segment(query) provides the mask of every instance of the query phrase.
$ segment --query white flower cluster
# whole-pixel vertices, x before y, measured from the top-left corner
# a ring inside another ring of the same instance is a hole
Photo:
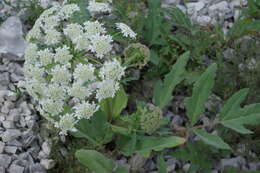
[[[113,47],[113,41],[112,36],[108,35],[104,25],[98,21],[86,21],[84,24],[72,23],[70,19],[75,12],[80,10],[76,4],[68,4],[61,6],[55,6],[43,12],[27,36],[28,46],[25,53],[24,73],[26,78],[25,87],[28,92],[39,104],[39,112],[48,119],[52,119],[56,127],[61,128],[61,134],[65,134],[69,131],[76,131],[75,126],[81,118],[90,119],[99,109],[99,104],[103,99],[114,97],[116,93],[120,88],[119,83],[125,73],[125,69],[118,60],[109,55]],[[88,9],[93,12],[102,12],[109,11],[108,6],[91,0]],[[136,37],[130,28],[124,27],[121,31],[130,33],[123,36]]]

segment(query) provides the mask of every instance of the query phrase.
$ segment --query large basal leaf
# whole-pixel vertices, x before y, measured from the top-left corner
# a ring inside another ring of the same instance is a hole
[[[159,0],[149,0],[148,3],[149,8],[148,15],[146,22],[146,28],[147,32],[143,33],[145,34],[145,40],[149,43],[147,44],[151,45],[157,41],[161,33],[161,29],[160,29],[162,22],[162,18],[160,14],[161,1]]]
[[[150,153],[153,151],[161,151],[165,149],[166,148],[170,148],[178,146],[182,144],[186,141],[184,138],[173,136],[165,137],[161,137],[143,136],[138,142],[136,148],[136,152],[140,153],[141,155],[145,157],[149,157]]]
[[[173,18],[171,18],[175,26],[176,24],[177,28],[179,25],[179,27],[183,27],[189,30],[192,30],[194,28],[188,16],[183,13],[180,9],[176,7],[177,8],[172,8],[168,10],[166,10],[167,14],[171,16]]]
[[[187,111],[187,114],[190,120],[192,126],[197,122],[200,116],[204,111],[205,107],[204,104],[208,98],[211,92],[211,90],[214,85],[214,79],[216,74],[217,66],[216,64],[212,64],[201,76],[195,83],[192,92],[192,96],[186,99],[185,98],[185,103]]]
[[[80,163],[81,163],[85,166],[92,171],[96,173],[112,173],[115,165],[114,165],[113,161],[104,156],[100,153],[94,150],[86,150],[80,149],[82,150],[78,150],[75,154]]]
[[[245,128],[244,125],[250,125],[248,124],[254,125],[260,123],[260,113],[256,113],[258,114],[253,114],[232,119],[223,121],[222,120],[221,124],[226,127],[236,131],[242,134],[249,134],[253,133],[253,132]]]
[[[118,137],[116,141],[117,148],[126,156],[130,156],[135,152],[136,148],[137,141],[137,137],[136,133],[134,133],[130,136],[128,136],[122,135],[118,136]]]
[[[228,100],[225,104],[221,111],[219,115],[219,119],[222,120],[226,120],[241,116],[240,115],[240,113],[239,113],[241,110],[240,106],[241,104],[245,99],[247,95],[249,90],[247,89],[242,89],[236,93],[230,98]]]
[[[187,52],[183,54],[172,67],[172,68],[169,74],[166,75],[164,81],[163,79],[163,83],[160,79],[155,85],[154,91],[154,95],[153,100],[154,100],[154,104],[162,108],[168,104],[172,99],[172,93],[174,89],[184,78],[185,67],[188,61],[190,54],[191,53]]]
[[[80,137],[88,139],[91,142],[96,145],[101,145],[102,143],[106,143],[110,141],[111,140],[112,132],[110,125],[107,121],[107,119],[105,115],[102,111],[97,111],[89,120],[85,119],[81,119],[76,126],[77,131],[76,132],[72,132],[71,134],[76,137]]]
[[[236,93],[227,101],[219,115],[219,119],[222,125],[226,127],[236,131],[236,132],[244,134],[248,134],[253,133],[253,132],[245,128],[244,125],[254,125],[260,123],[260,104],[253,104],[245,106],[242,109],[240,106],[241,104],[245,99],[247,95],[249,90],[247,89],[242,89]]]
[[[110,117],[117,118],[123,110],[127,105],[128,99],[128,97],[123,88],[121,88],[116,94],[114,98],[110,98],[106,99],[101,102],[101,110],[106,113],[107,116]]]
[[[219,136],[207,133],[205,130],[197,129],[193,130],[194,133],[201,138],[201,140],[205,142],[205,143],[213,146],[220,149],[230,149],[229,145],[224,142]]]

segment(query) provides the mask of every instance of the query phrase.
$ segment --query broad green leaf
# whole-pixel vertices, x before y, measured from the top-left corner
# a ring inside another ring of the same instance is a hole
[[[94,150],[86,150],[80,149],[82,150],[78,150],[75,154],[77,158],[80,162],[81,163],[85,166],[92,171],[96,173],[108,173],[113,172],[114,165],[113,161],[104,156],[100,153]]]
[[[249,90],[250,89],[242,89],[233,95],[227,102],[220,113],[219,118],[221,122],[222,125],[233,130],[237,131],[238,133],[245,134],[249,134],[253,133],[253,132],[245,128],[244,125],[254,125],[260,123],[260,104],[253,104],[245,106],[242,109],[240,106],[241,104],[245,99]]]
[[[221,111],[219,115],[219,119],[222,120],[226,120],[241,116],[240,115],[239,113],[241,110],[240,105],[245,99],[249,90],[250,89],[242,89],[236,93],[230,98],[228,100],[225,104]]]
[[[214,79],[216,74],[217,66],[216,64],[212,64],[211,66],[207,68],[207,69],[195,83],[192,92],[192,96],[186,99],[185,98],[185,103],[187,111],[187,114],[191,122],[192,127],[198,120],[200,116],[204,111],[205,107],[204,104],[208,98],[211,92],[211,90],[214,85]]]
[[[149,157],[150,153],[153,151],[161,151],[166,148],[170,148],[178,146],[184,143],[185,141],[185,139],[180,137],[174,136],[165,137],[161,137],[143,136],[138,142],[136,147],[136,151],[141,154],[141,155],[145,157]]]
[[[201,138],[201,140],[208,144],[220,149],[230,149],[229,145],[224,142],[219,136],[207,133],[205,130],[197,129],[193,130],[194,133]]]
[[[115,173],[128,173],[127,169],[125,168],[117,168],[115,171]]]
[[[121,135],[117,138],[116,143],[118,149],[126,156],[130,156],[135,152],[137,140],[137,136],[136,133],[134,133],[130,136],[127,136]]]
[[[145,39],[148,43],[150,45],[151,45],[156,42],[159,37],[161,33],[161,29],[160,29],[162,22],[162,18],[160,14],[161,1],[159,0],[151,0],[147,2],[149,7],[148,16],[146,22],[146,26]]]
[[[254,114],[260,114],[260,103],[256,103],[256,104],[247,105],[242,108],[240,114],[240,116],[248,116]],[[257,122],[253,122],[249,124],[255,125],[253,124],[256,123],[257,125]]]
[[[157,163],[158,173],[167,173],[167,169],[166,162],[165,162],[163,153],[161,152],[162,153],[158,154],[157,159]]]
[[[180,26],[185,28],[189,30],[190,30],[194,27],[193,26],[189,18],[178,8],[172,8],[168,10],[166,10],[167,14],[171,16],[172,18],[173,23],[174,21],[174,25],[177,25],[177,27]]]
[[[110,98],[106,99],[101,102],[101,110],[106,113],[107,116],[110,117],[117,118],[123,110],[127,105],[128,97],[125,92],[123,88],[121,88],[116,94],[114,98]]]
[[[160,79],[155,85],[154,91],[154,95],[153,100],[154,100],[154,104],[162,108],[168,104],[172,99],[172,93],[174,89],[184,78],[185,67],[188,61],[190,54],[191,53],[187,52],[183,54],[172,67],[171,72],[166,75],[164,81],[163,79],[163,83]]]
[[[83,119],[81,119],[76,126],[77,131],[75,132],[71,132],[72,135],[76,137],[80,137],[88,139],[91,142],[96,145],[100,145],[104,143],[106,143],[110,141],[112,136],[112,131],[110,125],[107,121],[107,119],[105,115],[102,111],[97,111],[89,120]]]
[[[222,125],[226,127],[236,131],[242,134],[249,134],[253,133],[253,132],[245,128],[244,125],[255,124],[256,124],[260,123],[260,112],[256,113],[258,114],[253,114],[245,116],[241,116],[241,117],[228,120],[225,120],[221,122]]]

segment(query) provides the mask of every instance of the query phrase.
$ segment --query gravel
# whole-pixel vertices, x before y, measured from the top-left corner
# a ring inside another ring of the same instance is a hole
[[[0,16],[6,18],[5,22],[0,25],[0,173],[44,173],[55,166],[55,161],[49,158],[51,151],[51,140],[45,139],[39,135],[40,130],[39,117],[31,100],[25,96],[18,96],[13,92],[15,87],[18,82],[24,79],[22,72],[23,55],[26,45],[24,38],[24,27],[17,12],[12,11],[10,7],[2,5],[0,1]],[[183,0],[163,0],[162,7],[170,7],[175,6],[179,8],[184,12],[187,12],[192,22],[203,26],[210,25],[221,24],[224,32],[230,28],[237,19],[241,12],[241,8],[247,5],[247,0],[194,0],[187,2],[185,7]],[[140,169],[145,172],[157,173],[156,163],[155,158],[145,159],[138,154],[129,159],[123,157],[116,161],[118,167],[126,167],[134,171]],[[260,162],[251,162],[241,156],[235,156],[231,158],[223,158],[220,160],[216,160],[215,166],[213,172],[217,172],[229,166],[240,168],[242,170],[260,170]],[[172,157],[166,157],[167,172],[172,173],[181,169],[187,173],[192,164],[179,161]],[[173,112],[169,111],[164,115],[171,122],[171,126],[182,126],[186,121],[184,117]],[[206,105],[207,109],[217,109],[221,103],[220,99],[213,95]],[[41,0],[41,6],[45,8],[55,2],[51,0]],[[234,49],[227,49],[223,54],[227,60]],[[203,123],[207,123],[207,117],[205,117]],[[64,157],[66,154],[66,149],[63,149]],[[5,13],[12,17],[5,17]]]
[[[24,33],[22,31],[22,23],[18,17],[13,16],[8,18],[0,27],[0,54],[0,79],[0,173],[4,172],[7,173],[44,173],[55,165],[55,162],[49,158],[51,151],[51,146],[48,141],[42,138],[39,134],[40,131],[39,124],[40,117],[37,113],[35,108],[29,97],[25,95],[19,96],[14,92],[16,86],[19,81],[24,79],[22,71],[22,63],[24,51],[26,46],[23,37]],[[41,158],[40,153],[44,153],[44,158]]]

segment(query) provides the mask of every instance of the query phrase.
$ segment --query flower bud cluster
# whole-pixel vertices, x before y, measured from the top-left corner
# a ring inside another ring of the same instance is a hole
[[[162,118],[162,113],[161,109],[151,104],[150,104],[141,109],[141,115],[140,119],[141,129],[145,131],[146,133],[151,134],[156,131],[156,130],[160,128],[162,122],[163,116]]]
[[[66,4],[62,6],[55,6],[45,10],[36,22],[32,29],[27,36],[28,46],[25,53],[24,73],[26,78],[25,87],[27,91],[39,104],[39,111],[44,117],[53,118],[56,127],[60,128],[63,135],[68,131],[75,131],[75,125],[81,118],[90,119],[99,108],[99,102],[105,99],[114,97],[119,88],[119,83],[125,73],[125,68],[121,65],[120,61],[116,59],[110,54],[113,47],[113,40],[112,36],[108,34],[106,29],[103,24],[96,20],[87,21],[83,24],[73,23],[71,19],[74,13],[80,10],[76,4]],[[90,1],[89,8],[96,8],[95,12],[102,12],[107,9],[99,9],[94,1]]]

